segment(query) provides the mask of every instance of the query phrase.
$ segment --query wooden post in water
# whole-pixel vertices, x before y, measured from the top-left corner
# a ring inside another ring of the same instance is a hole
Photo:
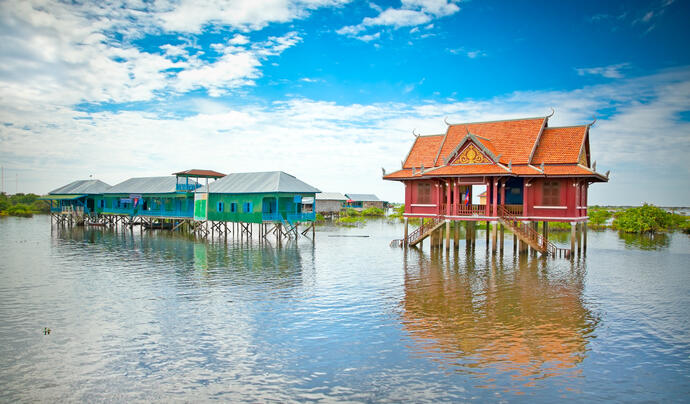
[[[503,224],[500,224],[500,254],[503,254],[504,248],[504,236],[505,229]]]
[[[489,245],[489,238],[490,222],[488,221],[486,221],[486,246],[488,251]]]
[[[447,252],[450,248],[450,220],[448,219],[446,219],[445,232],[445,249]]]
[[[576,222],[571,222],[571,226],[570,245],[570,257],[572,258],[575,251],[576,231]]]
[[[408,246],[408,230],[409,220],[406,216],[404,219],[404,230],[403,247],[407,248]]]
[[[582,224],[583,228],[582,227],[583,233],[583,247],[582,245],[583,250],[583,254],[586,255],[587,245],[587,222],[583,222]]]
[[[491,230],[492,242],[491,250],[494,254],[497,250],[497,233],[498,227],[497,222],[492,222]]]
[[[543,234],[544,238],[548,241],[549,236],[548,235],[548,223],[549,222],[545,221],[543,223]]]
[[[576,232],[577,236],[577,253],[579,257],[581,255],[582,245],[582,223],[578,223],[577,226]]]
[[[524,241],[520,240],[519,244],[520,242],[519,250],[521,254],[523,253],[527,253],[528,251],[528,245]],[[525,221],[521,223],[520,226],[530,226],[530,222],[529,221]]]
[[[454,235],[454,249],[458,250],[459,248],[459,238],[460,222],[456,221],[453,223]]]

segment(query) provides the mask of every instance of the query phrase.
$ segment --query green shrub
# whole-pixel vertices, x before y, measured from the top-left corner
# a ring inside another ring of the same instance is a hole
[[[384,210],[379,208],[374,207],[370,207],[365,209],[361,212],[362,217],[363,216],[374,216],[378,217],[380,216],[384,216]]]
[[[48,201],[44,200],[36,200],[31,204],[31,208],[34,213],[50,213],[50,204]]]
[[[613,216],[613,213],[605,209],[601,208],[595,208],[593,207],[588,210],[589,221],[593,227],[599,227],[605,225],[608,220]]]
[[[325,221],[325,217],[320,213],[316,213],[315,217],[315,221],[318,222],[323,222]]]
[[[17,204],[7,209],[7,213],[12,216],[27,217],[31,217],[33,216],[33,212],[30,207],[24,204]]]
[[[653,233],[669,229],[673,224],[673,219],[671,214],[660,208],[649,204],[645,204],[640,207],[629,208],[619,212],[614,215],[613,228],[628,233]]]
[[[364,222],[366,218],[359,216],[341,216],[340,218],[336,220],[336,224],[347,226],[356,226],[360,223]]]
[[[347,208],[344,213],[344,216],[349,216],[351,217],[360,216],[360,212],[359,212],[353,208]]]

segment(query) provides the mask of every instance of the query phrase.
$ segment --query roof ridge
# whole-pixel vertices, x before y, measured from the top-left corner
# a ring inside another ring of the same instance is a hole
[[[564,128],[585,127],[589,126],[589,124],[584,124],[580,125],[575,125],[559,126],[555,127],[551,126],[546,127],[545,129],[559,129]]]
[[[549,116],[538,116],[536,117],[519,118],[509,119],[494,120],[484,121],[466,122],[456,123],[452,123],[448,125],[450,126],[468,125],[471,124],[489,123],[504,122],[514,121],[527,120],[545,119]]]

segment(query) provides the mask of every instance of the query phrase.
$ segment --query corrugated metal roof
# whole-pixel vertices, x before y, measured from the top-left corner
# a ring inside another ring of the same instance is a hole
[[[344,195],[340,193],[334,192],[324,192],[316,194],[316,200],[331,200],[346,201],[348,198]]]
[[[356,201],[369,202],[380,201],[380,200],[376,195],[372,194],[346,194],[347,197],[351,200]]]
[[[83,194],[76,194],[60,195],[52,194],[50,195],[42,196],[37,199],[42,200],[71,200],[78,199],[87,195]]]
[[[142,194],[165,193],[172,193],[176,192],[176,185],[177,181],[176,177],[170,176],[166,176],[162,177],[149,177],[131,178],[113,186],[103,193],[108,194]],[[193,184],[197,182],[190,180],[189,183]]]
[[[65,195],[74,194],[98,194],[103,193],[106,189],[110,188],[110,185],[99,180],[78,180],[68,184],[49,192],[50,195],[55,194],[61,194]]]
[[[321,192],[316,188],[311,186],[291,175],[281,171],[266,172],[234,173],[228,175],[209,184],[210,193],[265,193],[272,192],[305,193],[316,193]],[[198,192],[207,192],[206,187],[201,187]]]
[[[314,202],[314,198],[312,197],[305,197],[303,198],[302,199],[302,204],[307,204],[305,205],[313,204]]]

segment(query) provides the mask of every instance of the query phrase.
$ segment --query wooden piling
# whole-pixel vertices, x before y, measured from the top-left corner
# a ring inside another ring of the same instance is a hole
[[[408,245],[408,228],[409,220],[406,216],[404,219],[404,230],[403,247],[405,247],[405,249]]]
[[[446,219],[445,234],[445,249],[447,252],[450,248],[450,220]]]
[[[576,222],[571,222],[571,226],[570,245],[570,250],[571,252],[570,257],[574,256],[571,254],[575,251],[576,233]]]
[[[504,243],[505,229],[503,224],[501,222],[500,227],[500,253],[503,254],[504,248]]]
[[[497,233],[498,227],[497,222],[492,222],[491,231],[492,244],[491,249],[492,253],[495,253],[497,250]]]

